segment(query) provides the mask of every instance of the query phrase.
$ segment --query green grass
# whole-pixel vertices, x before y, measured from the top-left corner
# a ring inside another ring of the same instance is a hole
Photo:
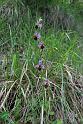
[[[57,27],[48,26],[45,21],[44,28],[40,31],[44,42],[45,46],[42,56],[41,55],[41,51],[39,50],[37,42],[33,40],[33,35],[36,29],[34,28],[36,20],[40,17],[40,13],[36,11],[36,15],[34,18],[32,15],[32,10],[24,5],[21,1],[9,1],[9,2],[2,4],[1,7],[5,6],[4,10],[1,15],[0,24],[0,34],[1,38],[0,43],[0,123],[3,124],[60,124],[83,124],[83,87],[83,83],[82,85],[83,77],[83,60],[82,49],[81,44],[83,46],[80,35],[76,29],[60,30],[60,27],[57,31],[58,24]],[[46,68],[40,72],[33,67],[39,62],[40,56],[42,57]],[[47,77],[49,80],[49,87],[45,89],[45,80]],[[67,8],[67,13],[69,10],[71,14],[74,14]],[[58,7],[61,7],[62,4],[59,3]],[[6,13],[6,10],[9,10],[9,13]],[[42,17],[44,19],[46,18]]]

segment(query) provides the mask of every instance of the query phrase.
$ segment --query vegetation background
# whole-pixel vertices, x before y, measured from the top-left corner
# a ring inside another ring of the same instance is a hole
[[[83,1],[81,0],[0,0],[0,124],[83,124]],[[44,63],[47,65],[45,70],[37,71],[34,67],[38,62],[41,53],[37,46],[37,42],[34,41],[33,36],[35,29],[35,23],[40,17],[43,19],[44,25],[41,31],[42,40],[44,40],[45,48],[42,55]],[[49,85],[46,89],[45,84],[45,78],[48,78],[49,82]]]

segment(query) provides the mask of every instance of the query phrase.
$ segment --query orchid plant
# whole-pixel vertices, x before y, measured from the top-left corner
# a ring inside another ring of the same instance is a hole
[[[35,28],[36,30],[33,36],[33,38],[38,44],[38,48],[42,50],[40,51],[43,53],[44,48],[45,50],[45,45],[43,41],[41,39],[41,35],[37,30],[37,29],[41,30],[43,26],[43,19],[39,18],[39,21],[38,19],[35,25]],[[40,54],[40,58],[38,62],[39,63],[35,65],[35,69],[37,69],[39,71],[45,70],[46,68],[46,67],[43,63],[43,61],[42,54]],[[47,78],[47,74],[46,73],[46,78],[44,80],[44,85],[46,89],[48,87],[50,82]],[[46,72],[47,72],[47,71],[46,70]]]

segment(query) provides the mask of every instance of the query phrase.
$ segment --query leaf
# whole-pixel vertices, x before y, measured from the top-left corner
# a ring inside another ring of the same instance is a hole
[[[0,119],[4,120],[4,121],[8,120],[9,114],[9,113],[5,111],[0,114]]]
[[[1,91],[0,94],[0,102],[2,98],[2,97],[4,93],[4,92]]]
[[[20,63],[19,56],[16,52],[16,54],[13,54],[12,59],[12,65],[11,70],[11,74],[16,76],[17,77],[21,76],[20,75]]]
[[[49,115],[54,115],[54,113],[55,112],[51,111],[50,110]]]
[[[21,100],[20,99],[16,99],[15,104],[13,112],[14,111],[13,115],[14,114],[15,119],[19,118],[20,114],[21,104]]]
[[[52,124],[62,124],[62,120],[61,119],[57,119],[57,120],[52,122]]]
[[[57,124],[62,124],[62,120],[58,119],[60,120],[57,120]]]

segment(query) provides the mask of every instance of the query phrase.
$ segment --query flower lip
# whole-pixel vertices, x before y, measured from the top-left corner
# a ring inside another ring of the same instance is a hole
[[[40,65],[37,64],[35,67],[37,69],[40,71],[42,70],[40,69],[42,69]]]
[[[42,42],[40,42],[38,46],[40,49],[44,49],[45,47],[44,43]]]
[[[38,29],[38,25],[36,23],[35,28]]]
[[[44,81],[44,84],[45,88],[48,88],[49,84],[50,81],[46,78]]]
[[[33,36],[34,40],[37,40],[41,38],[41,37],[40,33],[36,32],[35,32]]]
[[[42,60],[39,60],[38,64],[34,67],[40,71],[46,67],[44,66]]]

